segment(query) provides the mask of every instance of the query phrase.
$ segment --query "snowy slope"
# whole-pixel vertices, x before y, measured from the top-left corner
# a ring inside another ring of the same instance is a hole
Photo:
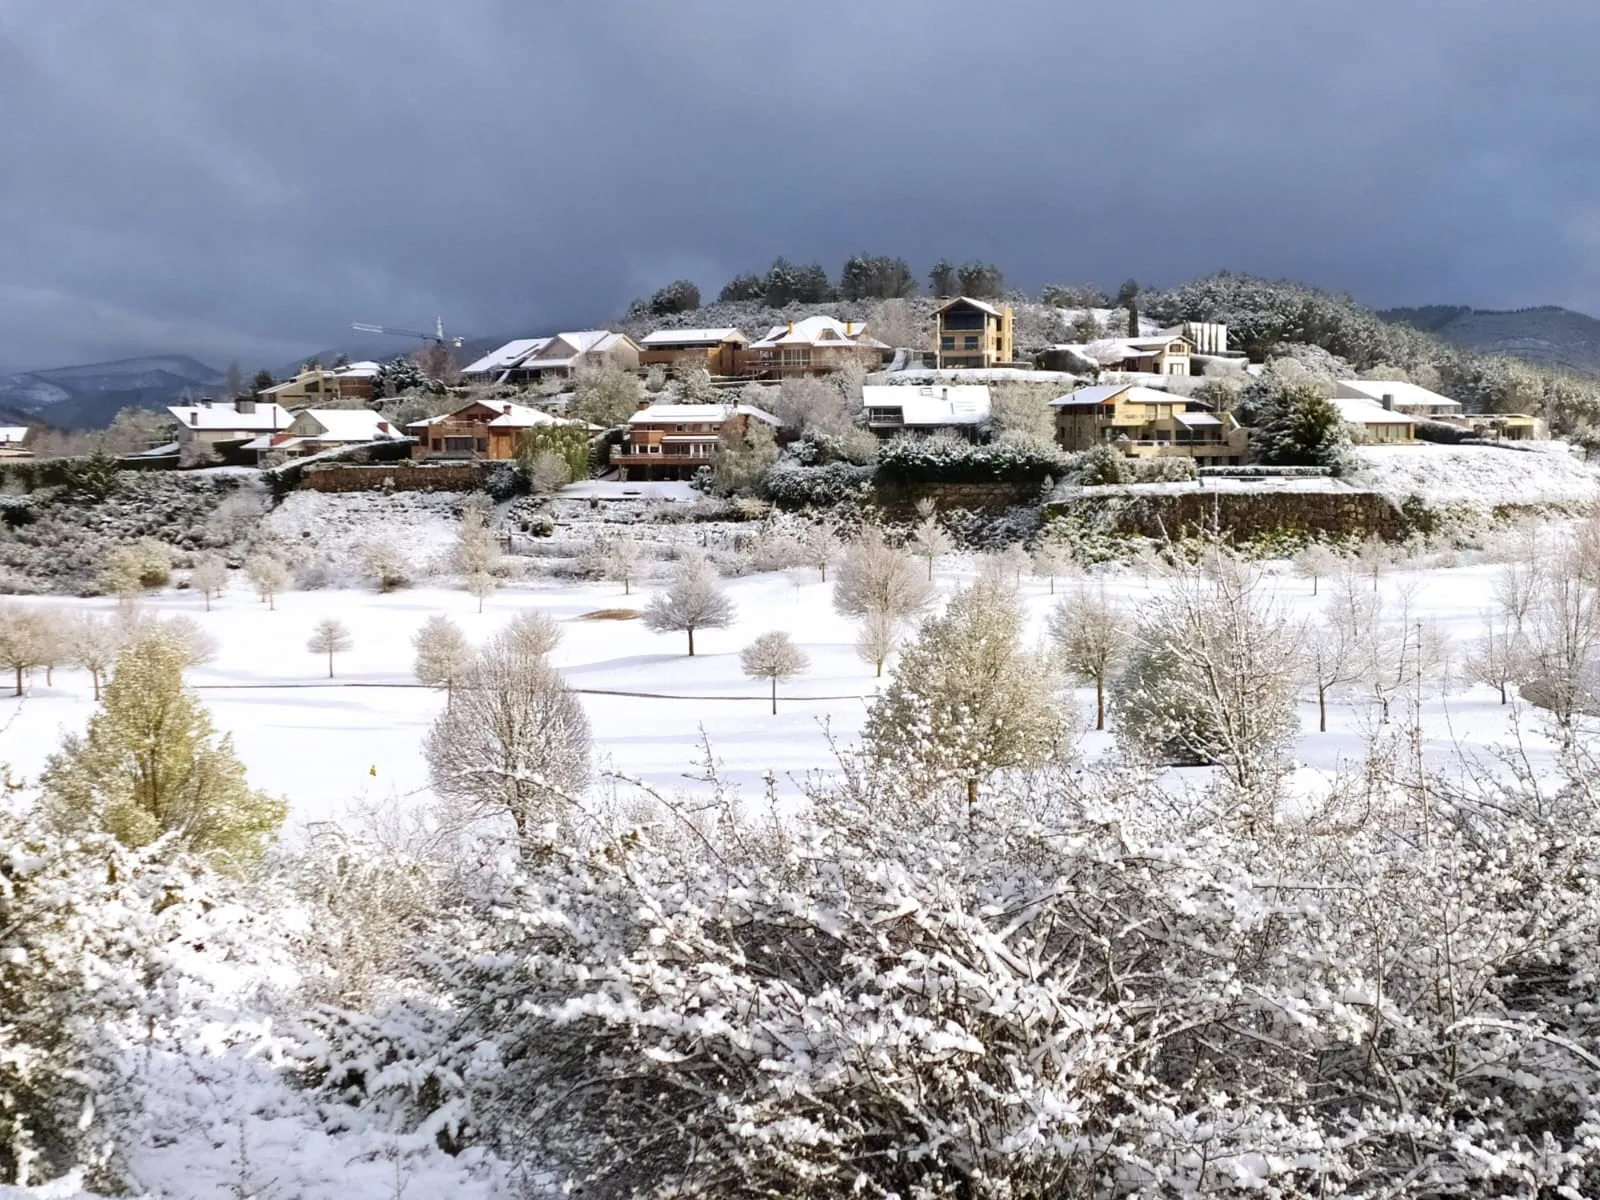
[[[1600,498],[1600,467],[1584,462],[1563,443],[1532,443],[1533,449],[1513,449],[1490,446],[1456,446],[1428,443],[1400,446],[1362,446],[1355,451],[1365,467],[1358,481],[1397,497],[1418,494],[1433,503],[1465,502],[1485,506],[1528,504],[1584,505]]]

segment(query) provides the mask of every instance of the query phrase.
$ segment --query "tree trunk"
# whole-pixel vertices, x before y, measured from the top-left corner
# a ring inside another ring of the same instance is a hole
[[[777,679],[775,675],[772,679],[771,692],[771,709],[772,715],[777,715]]]
[[[1319,578],[1316,574],[1312,576],[1313,584],[1313,595],[1315,598],[1318,594],[1319,586]]]
[[[883,671],[884,660],[881,657],[876,664],[876,677],[881,679]]]
[[[15,670],[15,696],[20,697],[24,695],[23,672],[23,668],[19,665]]]
[[[688,655],[692,657],[695,655],[694,636],[694,630],[691,628],[687,630],[688,642]]]
[[[333,653],[330,649],[328,653],[328,678],[334,678],[334,662]]]
[[[1104,675],[1096,677],[1097,726],[1096,731],[1103,731],[1105,710],[1104,699]]]
[[[204,593],[205,611],[210,613],[211,609],[211,593],[207,589]]]
[[[46,671],[46,679],[47,687],[53,686],[53,665],[47,664],[45,669]]]
[[[91,670],[91,676],[93,688],[93,698],[97,704],[101,700],[100,689],[100,674],[99,670]]]
[[[623,579],[624,585],[624,592],[625,596],[630,595],[630,580],[626,575]]]
[[[1319,713],[1319,732],[1326,733],[1327,731],[1326,706],[1325,701],[1326,693],[1326,689],[1319,686],[1318,691]]]
[[[978,780],[974,777],[969,777],[966,782],[969,823],[969,830],[974,822],[974,815],[978,797]]]

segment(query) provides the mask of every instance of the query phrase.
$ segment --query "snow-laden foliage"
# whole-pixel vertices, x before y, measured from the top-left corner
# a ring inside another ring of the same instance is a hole
[[[764,491],[773,502],[786,507],[832,507],[845,504],[865,502],[877,469],[871,466],[859,466],[844,462],[832,462],[818,466],[806,466],[793,459],[781,458],[767,473],[764,480]]]
[[[1384,753],[1295,821],[1249,826],[1196,798],[1178,802],[1137,775],[1056,775],[999,785],[978,804],[902,802],[891,781],[855,770],[786,826],[745,826],[730,807],[626,829],[567,834],[452,909],[414,964],[414,993],[382,1015],[330,1014],[304,1061],[326,1093],[453,1146],[489,1145],[555,1172],[586,1195],[974,1197],[1591,1195],[1599,1185],[1600,1037],[1589,1002],[1600,957],[1596,798],[1583,771],[1547,791],[1518,784],[1477,793],[1404,772]]]
[[[193,945],[221,935],[209,915],[219,900],[220,886],[198,861],[179,855],[170,840],[133,851],[107,835],[65,837],[28,818],[0,811],[0,1182],[39,1183],[77,1168],[91,1187],[116,1188],[122,1182],[122,1154],[138,1118],[139,1092],[126,1051],[166,1036],[185,1002],[185,962]]]
[[[901,438],[886,443],[878,452],[879,478],[898,483],[966,483],[999,482],[1042,484],[1046,478],[1060,478],[1070,469],[1071,459],[1052,443],[1013,438],[988,444],[975,444],[953,438],[938,437],[925,439]]]

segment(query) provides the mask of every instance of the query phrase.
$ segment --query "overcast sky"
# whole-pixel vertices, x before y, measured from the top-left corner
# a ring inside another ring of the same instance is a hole
[[[712,294],[731,273],[764,267],[776,254],[837,266],[852,251],[904,255],[922,275],[936,257],[991,259],[1028,290],[1052,280],[1169,283],[1221,268],[1295,277],[1381,305],[1446,302],[1501,308],[1552,302],[1600,313],[1600,160],[1599,5],[1592,0],[1150,0],[1130,4],[1045,0],[816,0],[802,5],[700,0],[0,0],[0,370],[32,369],[163,350],[270,365],[337,342],[353,320],[418,327],[440,313],[454,333],[516,335],[603,321],[664,281],[687,275]]]

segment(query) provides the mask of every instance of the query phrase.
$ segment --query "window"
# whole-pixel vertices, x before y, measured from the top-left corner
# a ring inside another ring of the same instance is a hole
[[[677,424],[675,427],[675,431],[678,433],[684,433],[687,427],[683,424]]]
[[[445,452],[471,452],[474,448],[474,439],[469,436],[448,436],[443,439]]]
[[[968,350],[975,350],[979,349],[979,337],[970,335],[964,337],[964,342],[963,349]]]
[[[954,336],[941,336],[940,341],[940,348],[943,350],[955,350],[955,340]]]

